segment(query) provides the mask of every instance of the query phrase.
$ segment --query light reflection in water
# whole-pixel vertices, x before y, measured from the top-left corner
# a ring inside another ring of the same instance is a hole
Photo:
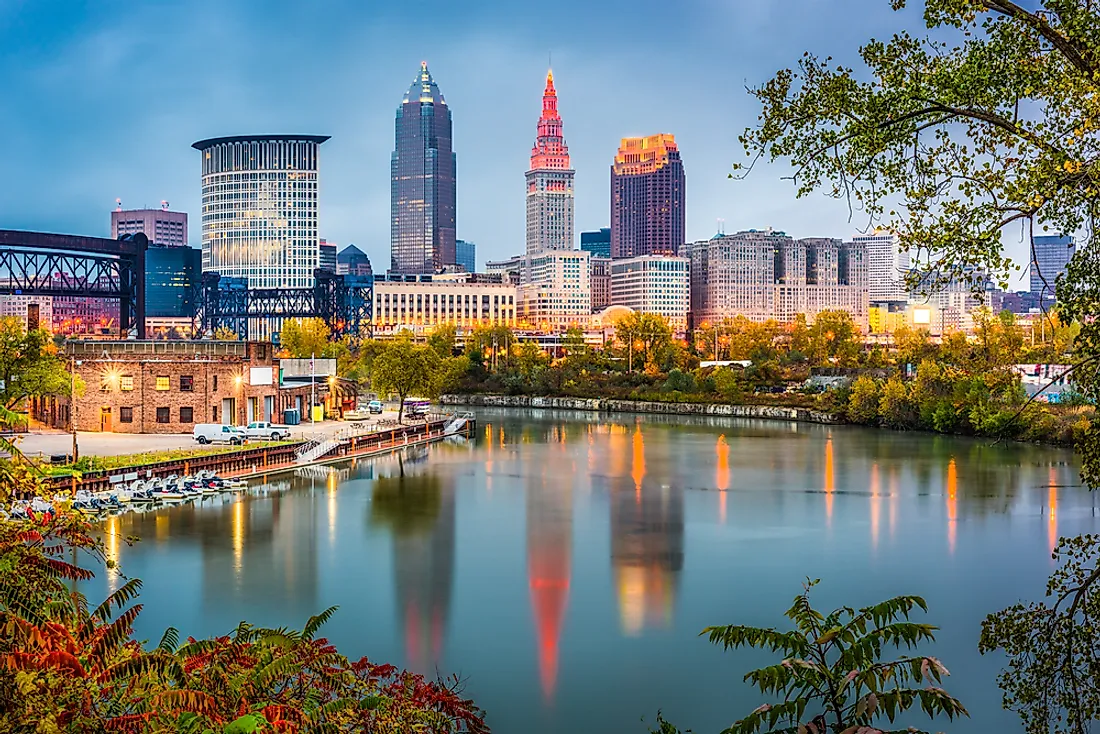
[[[640,502],[640,496],[643,480],[646,474],[644,441],[639,423],[635,428],[632,441],[632,465],[631,476],[634,481],[636,493]]]
[[[1052,552],[1057,545],[1058,539],[1057,516],[1058,493],[1057,492],[1057,474],[1055,469],[1052,465],[1049,469],[1048,480],[1048,496],[1047,500],[1049,517],[1048,520],[1048,544]]]
[[[241,577],[244,537],[244,503],[242,499],[238,498],[233,504],[231,524],[231,537],[233,552],[233,564],[234,574],[239,584]]]
[[[104,543],[104,550],[106,559],[114,564],[115,568],[107,568],[106,575],[109,592],[112,593],[117,590],[120,573],[118,568],[119,560],[119,520],[117,516],[112,516],[107,519]]]
[[[337,500],[337,473],[335,469],[330,469],[327,479],[327,504],[329,539],[330,547],[335,548],[336,534]]]
[[[572,541],[572,496],[570,486],[553,487],[544,477],[539,481],[529,477],[526,500],[527,530],[527,565],[529,589],[535,626],[539,674],[543,692],[547,702],[553,699],[558,673],[559,639],[568,603],[571,569]]]
[[[874,462],[871,467],[870,489],[871,499],[870,501],[872,548],[877,549],[879,534],[880,487],[879,470],[878,462]]]
[[[834,492],[835,488],[834,467],[833,440],[830,432],[826,439],[824,451],[825,454],[824,479],[825,504],[827,525],[831,525],[833,510]]]
[[[947,474],[947,497],[948,543],[949,551],[953,554],[955,550],[957,522],[957,468],[955,458],[953,457],[948,461]]]
[[[727,511],[727,491],[729,487],[729,447],[725,435],[720,434],[716,443],[716,450],[717,458],[715,483],[719,494],[719,520],[723,525],[726,521]]]

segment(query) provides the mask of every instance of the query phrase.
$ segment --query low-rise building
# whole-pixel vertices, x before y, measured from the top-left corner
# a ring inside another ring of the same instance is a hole
[[[517,294],[516,287],[497,278],[476,274],[456,273],[444,276],[392,274],[375,278],[373,294],[374,334],[383,336],[407,330],[417,333],[429,331],[441,325],[453,325],[459,327],[473,327],[483,325],[497,325],[516,326]]]
[[[686,330],[690,288],[689,259],[682,257],[659,255],[644,255],[636,257],[611,261],[610,269],[610,305],[626,306],[636,312],[661,315],[667,318],[674,332],[681,332]]]
[[[120,341],[69,341],[65,355],[86,387],[71,406],[68,399],[38,401],[33,407],[36,418],[56,427],[68,427],[71,418],[79,431],[130,433],[190,433],[195,423],[246,424],[255,420],[281,421],[284,409],[297,408],[304,415],[309,409],[310,387],[284,389],[279,386],[279,362],[270,343],[255,342],[132,340]]]
[[[589,253],[584,251],[566,250],[549,250],[524,256],[517,296],[518,304],[517,318],[521,323],[543,331],[558,330],[587,325],[592,315]]]
[[[52,332],[52,307],[53,299],[48,296],[6,295],[0,298],[0,317],[18,317],[28,329],[42,328]]]

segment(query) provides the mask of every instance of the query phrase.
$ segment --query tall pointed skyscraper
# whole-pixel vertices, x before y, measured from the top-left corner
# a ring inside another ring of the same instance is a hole
[[[422,61],[420,70],[397,111],[395,127],[395,149],[391,158],[391,270],[398,273],[417,274],[434,273],[446,265],[455,263],[456,215],[456,159],[452,149],[452,120],[449,108],[426,66]]]
[[[570,168],[570,156],[563,136],[562,119],[557,108],[557,98],[552,71],[548,71],[543,97],[542,113],[538,123],[537,138],[531,154],[530,170],[526,174],[526,250],[528,255],[548,250],[572,250],[574,246],[574,170]]]

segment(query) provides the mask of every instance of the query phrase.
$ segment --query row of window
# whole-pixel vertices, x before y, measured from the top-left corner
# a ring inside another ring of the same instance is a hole
[[[103,378],[100,391],[107,392],[117,384],[119,391],[134,391],[134,377],[130,375],[108,375]],[[194,375],[179,375],[179,392],[194,392]],[[171,376],[156,376],[154,387],[155,391],[171,391]],[[212,375],[212,390],[218,390],[218,375]]]
[[[171,408],[167,407],[156,407],[156,422],[160,424],[166,424],[171,422]],[[184,406],[179,408],[179,423],[194,423],[193,407]],[[134,407],[119,407],[119,419],[121,423],[132,423],[134,416]]]

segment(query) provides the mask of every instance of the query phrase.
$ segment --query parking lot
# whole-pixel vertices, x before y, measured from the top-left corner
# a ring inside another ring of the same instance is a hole
[[[134,434],[87,432],[77,432],[80,455],[120,455],[152,451],[199,447],[191,434]],[[18,437],[18,446],[25,453],[32,456],[41,456],[47,460],[52,455],[70,454],[72,450],[72,434],[58,431],[44,431],[25,434]],[[375,424],[383,420],[393,421],[397,419],[397,411],[387,411],[380,415],[375,415],[356,421],[327,421],[314,424],[306,423],[296,426],[291,426],[292,440],[307,438],[322,439],[350,427],[355,423],[366,425]]]

